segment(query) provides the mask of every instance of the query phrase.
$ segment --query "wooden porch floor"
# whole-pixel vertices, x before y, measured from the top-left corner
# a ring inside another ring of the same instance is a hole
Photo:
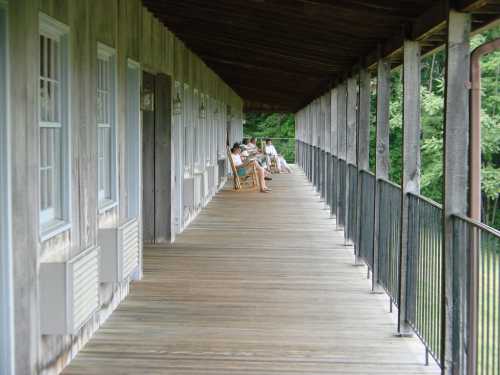
[[[439,374],[435,366],[424,366],[424,349],[415,338],[396,338],[393,317],[388,312],[387,297],[370,294],[365,267],[353,267],[352,248],[343,246],[343,233],[335,230],[335,223],[302,173],[298,170],[292,175],[279,175],[271,182],[272,194],[221,192],[171,247],[144,249],[144,280],[132,285],[130,295],[65,371],[66,375],[161,374],[202,374],[261,375],[308,374]]]

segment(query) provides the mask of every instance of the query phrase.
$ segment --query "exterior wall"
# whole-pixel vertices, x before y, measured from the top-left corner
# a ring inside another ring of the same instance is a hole
[[[188,94],[183,102],[181,114],[173,114],[172,177],[176,202],[172,202],[173,220],[176,232],[180,232],[217,190],[218,161],[226,158],[225,141],[227,122],[230,121],[231,137],[240,140],[242,135],[242,101],[230,88],[179,40],[144,8],[139,0],[10,0],[8,4],[10,83],[8,90],[10,121],[11,152],[12,226],[14,281],[14,317],[15,337],[22,338],[16,341],[15,360],[18,374],[55,374],[61,370],[127,295],[130,280],[120,283],[102,283],[100,287],[100,308],[76,335],[40,335],[40,293],[39,276],[40,264],[47,262],[65,262],[98,243],[98,228],[117,227],[127,220],[127,184],[126,141],[127,101],[126,89],[128,59],[141,63],[141,68],[153,74],[162,73],[171,76],[174,83],[172,97],[176,98],[176,87],[189,87]],[[38,123],[39,17],[40,11],[69,27],[70,129],[71,227],[43,242],[39,233],[39,127]],[[97,182],[97,147],[96,102],[97,48],[98,41],[116,50],[116,71],[117,204],[105,211],[98,211]],[[190,128],[204,146],[201,155],[203,162],[197,166],[198,190],[193,192],[201,200],[192,207],[183,205],[185,170],[194,167],[186,164],[183,153],[193,139],[185,140],[184,127]],[[206,100],[203,116],[199,103],[194,102],[195,91]],[[232,109],[228,117],[227,106]],[[209,173],[217,174],[209,179]]]

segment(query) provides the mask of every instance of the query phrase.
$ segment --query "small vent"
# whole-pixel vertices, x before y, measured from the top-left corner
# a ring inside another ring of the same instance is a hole
[[[82,252],[75,258],[65,262],[40,263],[40,287],[41,333],[49,335],[59,335],[76,334],[79,330],[99,307],[99,273],[100,247],[92,247]]]
[[[184,224],[188,220],[191,215],[193,211],[194,203],[194,178],[185,178],[183,181],[183,212]]]
[[[211,168],[210,166],[204,173],[203,176],[203,195],[202,193],[203,201],[203,206],[205,206],[208,201],[209,193],[209,186],[210,188],[209,181],[209,176]]]
[[[120,282],[127,278],[136,268],[139,263],[139,256],[141,240],[139,232],[139,225],[137,219],[133,219],[117,228],[103,228],[99,230],[99,243],[102,249],[101,274],[101,282]]]
[[[74,262],[70,263],[71,272],[73,276],[71,280],[73,284],[72,286],[73,292],[72,298],[73,308],[73,331],[75,332],[79,330],[91,315],[99,307],[99,253],[94,248],[92,251],[86,252],[83,256],[78,258]]]
[[[214,166],[210,166],[208,170],[208,187],[207,191],[209,191],[209,194],[213,194],[216,185],[215,180],[215,168]]]
[[[122,279],[128,277],[135,269],[139,263],[139,249],[140,245],[139,230],[138,220],[133,220],[123,225],[120,229],[121,236],[122,262]]]
[[[201,208],[202,204],[203,190],[202,192],[203,186],[202,180],[203,176],[204,175],[200,174],[195,176],[194,185],[194,206],[196,211]]]

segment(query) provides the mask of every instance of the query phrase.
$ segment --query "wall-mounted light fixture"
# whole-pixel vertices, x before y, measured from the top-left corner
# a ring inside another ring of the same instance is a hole
[[[202,98],[201,103],[199,110],[199,116],[201,119],[205,119],[206,117],[206,109],[204,101]]]
[[[182,102],[179,91],[177,93],[173,100],[173,114],[176,115],[180,115],[182,111]]]
[[[141,110],[144,111],[150,111],[150,112],[154,111],[154,91],[148,88],[143,88],[143,90],[141,93]]]

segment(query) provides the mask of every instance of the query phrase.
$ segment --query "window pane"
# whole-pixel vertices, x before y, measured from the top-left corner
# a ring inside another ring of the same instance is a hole
[[[40,130],[40,203],[42,211],[52,209],[55,214],[49,219],[60,218],[61,207],[60,206],[60,188],[62,160],[61,159],[60,128],[46,128],[42,127]]]
[[[113,199],[112,190],[112,179],[114,167],[113,148],[113,105],[112,101],[113,95],[112,89],[113,60],[99,56],[97,62],[97,111],[98,133],[98,194],[100,202]]]

